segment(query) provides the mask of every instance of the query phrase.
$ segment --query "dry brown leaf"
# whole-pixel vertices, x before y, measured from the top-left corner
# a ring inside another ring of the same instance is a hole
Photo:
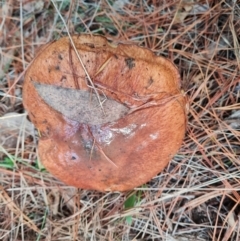
[[[1,117],[0,118],[0,143],[1,147],[5,149],[14,148],[16,147],[18,139],[24,137],[24,139],[30,135],[33,135],[34,131],[34,128],[31,122],[29,122],[26,118],[26,114],[21,114],[14,112],[10,112]]]
[[[61,113],[65,116],[80,123],[95,125],[99,125],[115,121],[127,114],[129,108],[118,102],[100,95],[102,103],[103,109],[102,111],[96,94],[85,90],[76,90],[68,88],[63,88],[51,85],[33,83],[38,93],[45,102],[55,110]]]
[[[60,201],[60,192],[57,190],[53,189],[52,191],[48,193],[47,197],[48,201],[49,209],[51,213],[51,214],[56,215],[57,215]]]

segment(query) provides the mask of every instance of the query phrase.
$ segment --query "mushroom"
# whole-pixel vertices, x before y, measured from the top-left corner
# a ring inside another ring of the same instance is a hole
[[[38,147],[40,159],[45,167],[55,176],[67,184],[80,188],[104,191],[121,191],[130,190],[147,182],[161,171],[173,157],[180,147],[185,134],[186,124],[186,100],[180,89],[180,76],[175,66],[167,59],[157,56],[148,49],[129,44],[118,44],[111,43],[103,36],[82,35],[71,37],[88,74],[87,75],[68,37],[62,38],[43,47],[26,72],[23,88],[23,102],[31,120],[39,131],[40,135]]]

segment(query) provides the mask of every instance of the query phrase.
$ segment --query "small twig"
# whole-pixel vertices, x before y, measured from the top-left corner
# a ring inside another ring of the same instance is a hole
[[[109,163],[118,168],[118,167],[105,153],[101,147],[97,142],[95,139],[95,138],[92,132],[88,126],[88,129],[89,133],[94,140],[90,155],[90,159],[88,160],[91,160],[93,149],[95,144],[96,146],[99,150],[99,151],[105,158]]]
[[[93,160],[92,159],[93,152],[95,144],[95,137],[93,140],[93,143],[90,154],[89,161]]]
[[[21,47],[22,61],[23,69],[27,68],[26,67],[25,59],[24,56],[25,56],[24,51],[24,39],[23,24],[23,1],[20,1],[20,17],[21,21],[20,22],[21,38],[20,37],[21,41]]]
[[[54,1],[55,0],[51,0],[51,1],[55,8],[65,27],[69,38],[70,40],[70,42],[76,54],[78,59],[81,64],[88,79],[91,85],[94,90],[94,92],[95,92],[101,108],[103,111],[103,106],[101,101],[100,98],[99,94],[92,80],[87,71],[86,67],[85,67],[83,62],[76,48],[73,40],[68,30],[68,28],[65,21],[56,5]]]

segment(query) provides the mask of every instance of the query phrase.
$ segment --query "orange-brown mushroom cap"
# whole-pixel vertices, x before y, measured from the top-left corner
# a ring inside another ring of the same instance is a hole
[[[177,70],[171,62],[161,57],[154,55],[150,50],[133,45],[114,45],[101,36],[81,35],[72,37],[79,54],[100,96],[109,101],[108,110],[115,109],[120,105],[124,106],[118,118],[114,113],[112,121],[94,119],[94,111],[102,111],[99,104],[99,110],[91,109],[91,100],[89,99],[90,104],[89,119],[84,118],[82,112],[75,111],[86,107],[85,100],[71,98],[64,93],[76,93],[86,91],[96,98],[94,91],[78,58],[71,45],[68,36],[46,45],[36,57],[26,73],[23,89],[23,101],[32,121],[41,134],[39,142],[39,153],[42,163],[50,172],[61,180],[70,185],[86,189],[105,191],[119,191],[130,190],[148,181],[162,170],[173,157],[181,145],[185,133],[186,121],[185,98],[180,91],[180,78]],[[61,98],[55,93],[60,88]],[[53,100],[47,97],[53,95]],[[65,105],[69,112],[65,112]],[[70,114],[72,109],[75,114]],[[44,92],[47,87],[47,94]]]

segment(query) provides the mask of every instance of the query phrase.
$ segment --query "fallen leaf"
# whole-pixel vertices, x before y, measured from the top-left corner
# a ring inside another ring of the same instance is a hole
[[[100,95],[102,103],[103,108],[102,110],[98,99],[95,93],[83,90],[79,90],[67,88],[58,87],[58,86],[34,83],[34,85],[38,93],[45,102],[54,109],[70,119],[77,121],[80,123],[95,125],[99,125],[115,121],[127,114],[129,109],[125,106],[112,99],[104,97],[103,95]]]
[[[34,128],[33,124],[26,119],[26,114],[21,114],[13,112],[6,114],[0,118],[0,146],[4,149],[15,148],[17,144],[18,138],[20,138],[24,137],[24,139],[28,136],[32,134],[33,134]]]

